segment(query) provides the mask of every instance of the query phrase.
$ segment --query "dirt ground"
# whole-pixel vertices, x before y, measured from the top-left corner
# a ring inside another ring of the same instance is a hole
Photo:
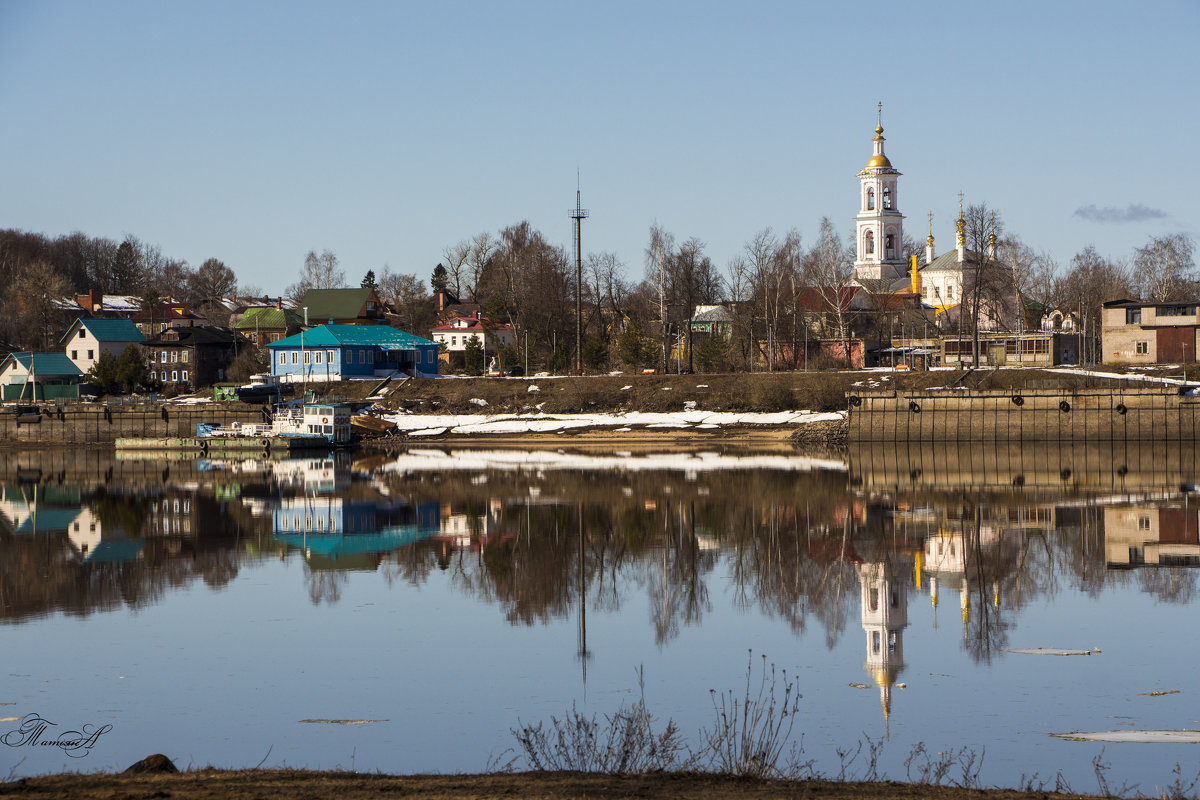
[[[77,798],[81,800],[109,800],[117,798],[172,798],[176,800],[247,800],[251,798],[336,798],[342,800],[388,797],[419,798],[423,800],[466,800],[470,798],[529,798],[535,800],[579,800],[583,798],[652,798],[708,800],[810,798],[822,800],[928,798],[935,800],[1032,800],[1036,798],[1078,798],[1084,795],[998,790],[978,790],[896,783],[839,783],[820,781],[763,781],[694,774],[664,774],[624,777],[570,773],[527,773],[480,775],[396,776],[304,771],[252,770],[230,771],[203,770],[174,774],[135,775],[79,774],[38,777],[0,784],[0,795],[27,798]]]
[[[1112,379],[1069,373],[1054,373],[1035,369],[1013,370],[963,370],[923,372],[885,371],[855,372],[793,372],[657,375],[595,375],[575,377],[402,379],[389,381],[349,381],[325,386],[326,394],[350,400],[365,400],[380,389],[380,405],[413,413],[516,413],[541,411],[545,413],[618,412],[629,411],[664,412],[685,410],[685,402],[700,410],[721,411],[845,410],[846,393],[865,389],[910,390],[951,386],[996,390],[1022,387],[1079,389],[1110,385]],[[1177,378],[1181,372],[1177,366],[1171,374]]]

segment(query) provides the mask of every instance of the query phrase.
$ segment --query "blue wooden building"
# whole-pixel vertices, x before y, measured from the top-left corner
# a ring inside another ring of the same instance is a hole
[[[286,380],[306,379],[315,381],[373,377],[397,371],[414,375],[436,375],[438,371],[438,345],[433,341],[384,325],[359,325],[325,324],[269,344],[271,352],[271,373]]]

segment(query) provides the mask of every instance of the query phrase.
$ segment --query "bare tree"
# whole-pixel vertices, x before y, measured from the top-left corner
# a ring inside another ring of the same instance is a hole
[[[610,344],[613,330],[624,315],[625,298],[628,293],[628,286],[624,279],[624,265],[616,254],[609,252],[603,252],[588,255],[584,265],[585,279],[585,294],[588,302],[594,309],[593,318],[597,325],[597,333],[606,347]]]
[[[304,264],[300,272],[300,280],[286,289],[287,296],[298,302],[308,290],[338,288],[345,284],[345,273],[340,268],[337,256],[327,248],[319,255],[314,251],[310,251],[306,254]]]
[[[464,278],[467,277],[468,265],[472,250],[471,242],[464,240],[452,246],[447,246],[443,251],[443,262],[448,274],[449,287],[456,298],[462,300]]]
[[[233,296],[237,288],[237,280],[233,271],[221,261],[215,258],[209,258],[191,275],[188,288],[189,302],[198,307],[212,305],[220,299]]]
[[[19,269],[12,287],[19,324],[18,331],[23,343],[34,349],[48,350],[57,339],[59,318],[57,302],[70,290],[66,280],[46,262],[39,261],[28,264]]]
[[[386,265],[378,281],[382,301],[394,310],[404,330],[421,335],[427,335],[434,322],[434,311],[431,299],[424,282],[415,275],[394,273]]]
[[[1143,295],[1154,301],[1172,301],[1186,299],[1195,292],[1194,245],[1190,237],[1180,232],[1152,238],[1146,245],[1136,250],[1133,260],[1134,273],[1138,276]]]
[[[469,285],[463,286],[470,294],[472,302],[478,303],[482,294],[481,289],[485,275],[495,255],[500,247],[500,243],[487,232],[482,232],[471,239],[469,253],[465,263],[465,278],[469,278]]]
[[[698,305],[716,303],[723,293],[722,279],[711,261],[703,252],[705,244],[697,238],[693,237],[686,241],[667,259],[666,274],[670,305],[679,309],[679,320],[684,326],[681,332],[686,338],[688,355],[688,370],[693,370],[693,335],[692,324]]]
[[[817,241],[804,258],[804,276],[810,290],[819,300],[823,314],[833,322],[837,335],[841,339],[847,366],[853,367],[849,330],[851,289],[850,284],[853,274],[852,260],[849,248],[838,235],[830,219],[826,217],[822,219]]]
[[[1004,327],[1003,312],[1011,302],[1011,276],[1000,269],[996,254],[997,243],[1003,232],[1003,224],[994,211],[983,204],[969,206],[965,211],[963,233],[966,250],[963,274],[963,297],[968,300],[966,320],[959,316],[960,329],[964,327],[973,336],[973,366],[978,367],[980,363],[980,339],[981,319],[987,317],[984,327]]]
[[[1059,296],[1062,305],[1078,313],[1085,337],[1093,339],[1100,328],[1101,309],[1106,301],[1134,295],[1132,281],[1127,267],[1122,263],[1101,256],[1091,244],[1073,257],[1070,269],[1060,284]],[[1095,353],[1095,341],[1085,342],[1084,352],[1079,353],[1082,360],[1088,347]]]
[[[645,251],[646,281],[657,287],[658,309],[658,317],[660,328],[660,340],[662,351],[662,369],[665,374],[668,368],[668,346],[669,326],[667,318],[667,301],[666,264],[674,246],[674,237],[656,222],[650,228],[649,243]]]

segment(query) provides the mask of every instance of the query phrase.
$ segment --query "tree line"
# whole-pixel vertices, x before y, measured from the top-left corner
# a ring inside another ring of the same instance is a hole
[[[657,223],[650,225],[639,276],[615,252],[594,252],[585,256],[579,288],[583,303],[584,364],[594,370],[618,366],[707,371],[753,369],[758,364],[795,369],[808,355],[807,339],[842,341],[845,354],[853,337],[885,342],[905,328],[919,325],[921,316],[898,308],[886,292],[863,291],[856,307],[846,301],[853,278],[854,243],[825,218],[810,246],[795,228],[779,234],[768,227],[754,234],[723,268],[714,263],[700,237],[679,238]],[[572,256],[525,220],[494,233],[485,231],[445,247],[427,282],[416,273],[370,268],[357,283],[375,288],[396,326],[424,336],[438,322],[433,294],[441,290],[474,307],[493,325],[512,324],[517,344],[501,355],[505,363],[520,363],[527,350],[531,365],[565,368],[573,361],[576,279]],[[968,272],[958,309],[939,318],[942,332],[977,333],[984,317],[992,314],[991,327],[1014,328],[1026,324],[1026,308],[1059,309],[1078,316],[1087,331],[1098,332],[1102,303],[1123,297],[1168,301],[1200,298],[1191,237],[1177,233],[1153,237],[1126,258],[1107,258],[1089,244],[1063,266],[1007,231],[999,214],[981,204],[964,210],[966,248],[982,255]],[[36,233],[0,229],[0,276],[9,288],[0,299],[0,342],[11,348],[53,349],[63,325],[58,300],[90,289],[136,296],[149,305],[169,297],[184,302],[218,325],[227,321],[229,308],[222,300],[236,296],[259,298],[263,290],[239,283],[234,270],[215,257],[195,267],[130,234],[120,241],[76,232],[52,238]],[[309,250],[283,295],[297,301],[308,290],[347,286],[347,275],[334,252]],[[697,314],[704,306],[725,306],[721,336],[696,335]],[[906,235],[901,248],[904,257],[925,252]]]

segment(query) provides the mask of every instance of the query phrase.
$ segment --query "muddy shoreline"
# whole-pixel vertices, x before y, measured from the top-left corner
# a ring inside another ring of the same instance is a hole
[[[989,790],[890,782],[863,783],[857,782],[761,780],[691,773],[666,773],[631,776],[573,773],[504,773],[473,775],[423,775],[403,776],[298,770],[224,770],[205,769],[174,774],[64,774],[21,779],[0,784],[0,795],[39,800],[43,798],[80,798],[84,800],[123,797],[170,797],[176,800],[249,800],[253,798],[338,798],[344,800],[400,796],[428,800],[467,800],[471,798],[519,797],[546,800],[576,800],[580,798],[667,798],[673,800],[734,800],[738,798],[820,798],[824,800],[929,798],[933,800],[1031,800],[1035,798],[1078,798],[1090,796],[1041,791]]]

